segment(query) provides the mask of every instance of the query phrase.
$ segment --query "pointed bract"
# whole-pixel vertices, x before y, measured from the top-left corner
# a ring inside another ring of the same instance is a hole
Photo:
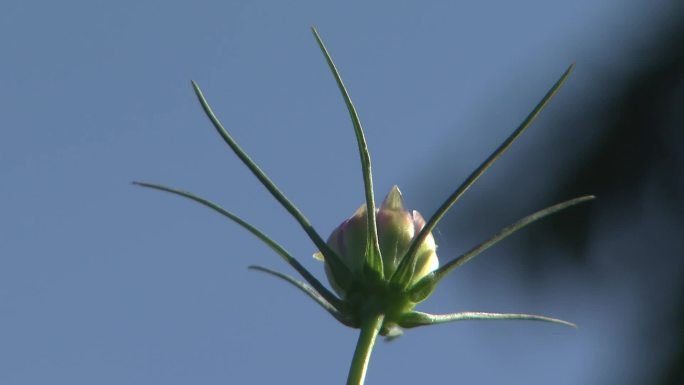
[[[260,271],[282,279],[298,288],[312,299],[327,311],[336,319],[341,323],[347,326],[356,328],[359,327],[359,322],[351,319],[348,316],[326,300],[321,294],[312,287],[286,274],[261,266],[256,265],[252,265],[248,267],[253,270]]]
[[[163,191],[183,197],[194,201],[212,209],[236,223],[251,233],[263,242],[288,263],[328,301],[336,307],[343,310],[345,309],[345,304],[324,286],[307,270],[279,244],[260,230],[231,212],[230,212],[213,202],[188,192],[156,184],[141,182],[132,182],[136,185],[157,190]]]
[[[375,212],[375,207],[371,160],[360,119],[345,85],[334,62],[316,28],[312,26],[311,30],[321,50],[325,57],[330,69],[334,76],[340,91],[343,97],[353,124],[355,134],[361,163],[366,205],[371,212]],[[377,227],[374,216],[367,216],[367,231],[370,235],[367,240],[366,249],[366,254],[370,268],[382,277],[383,273],[383,262],[379,254]]]
[[[329,250],[326,244],[305,216],[301,212],[280,190],[229,134],[211,108],[197,83],[192,81],[192,85],[199,102],[207,116],[216,130],[226,143],[240,160],[245,164],[252,173],[272,195],[288,212],[300,225],[312,241],[326,257],[329,263],[336,266],[335,272],[338,282],[346,282],[351,279],[351,275],[335,254]]]
[[[390,279],[394,283],[399,284],[406,281],[404,277],[409,273],[407,271],[414,262],[415,255],[423,241],[437,225],[442,218],[455,203],[496,160],[520,137],[536,118],[562,86],[575,67],[571,64],[532,111],[512,134],[461,184],[444,202],[430,219],[424,228],[417,237],[402,263],[397,269],[394,276]]]
[[[463,312],[447,314],[432,314],[413,311],[404,314],[399,323],[401,327],[408,328],[412,328],[420,326],[427,326],[450,322],[469,320],[527,320],[540,321],[554,323],[576,328],[577,326],[573,323],[559,319],[545,316],[527,314],[511,313],[468,312]]]

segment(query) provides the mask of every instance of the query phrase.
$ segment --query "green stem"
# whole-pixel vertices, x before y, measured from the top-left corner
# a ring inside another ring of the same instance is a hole
[[[384,318],[384,314],[378,314],[367,317],[362,324],[361,330],[350,368],[347,381],[347,385],[363,385],[371,353],[377,336],[383,323]]]

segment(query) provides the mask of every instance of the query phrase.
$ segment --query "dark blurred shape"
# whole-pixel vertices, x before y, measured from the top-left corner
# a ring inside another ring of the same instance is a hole
[[[515,264],[524,264],[524,274],[537,275],[526,282],[540,281],[540,274],[563,274],[543,267],[549,265],[548,250],[559,250],[574,263],[581,264],[599,291],[603,282],[624,277],[639,291],[638,303],[640,316],[616,321],[631,324],[633,346],[638,358],[619,352],[626,360],[620,363],[636,372],[632,384],[684,385],[684,45],[684,12],[678,12],[683,16],[659,36],[655,36],[648,49],[641,49],[638,62],[630,63],[628,76],[609,88],[613,91],[591,89],[587,92],[601,92],[603,97],[591,106],[582,106],[586,111],[578,115],[574,112],[562,113],[555,124],[561,126],[558,132],[591,132],[592,143],[579,153],[571,146],[556,146],[566,153],[556,155],[566,158],[565,171],[542,201],[559,202],[573,197],[589,194],[598,195],[598,200],[580,208],[575,208],[545,220],[543,225],[532,226],[507,242],[524,247],[516,254]],[[590,274],[601,263],[593,260],[598,257],[587,252],[590,246],[600,245],[609,235],[621,245],[610,244],[607,248],[617,254],[607,261],[609,267],[598,274]],[[442,232],[458,233],[454,223],[447,221],[442,226]],[[478,202],[480,214],[497,210],[491,205]],[[614,234],[603,234],[607,225],[614,229]],[[505,269],[508,262],[502,261],[496,268]],[[494,202],[498,201],[493,195],[482,198]],[[605,368],[607,373],[613,373],[618,368]],[[432,186],[440,182],[429,182],[422,185]],[[653,368],[659,368],[659,373],[653,376]],[[471,219],[476,222],[487,214]],[[567,297],[573,297],[569,287]],[[684,11],[684,2],[679,10]]]
[[[669,34],[653,44],[650,51],[642,55],[648,58],[632,71],[633,75],[612,98],[572,123],[568,130],[580,127],[598,128],[602,131],[596,144],[580,157],[576,157],[576,163],[564,177],[558,189],[551,194],[554,201],[591,192],[602,199],[598,207],[609,215],[616,216],[623,210],[641,209],[644,199],[657,199],[666,203],[679,220],[684,222],[684,21],[674,34]],[[554,243],[559,247],[575,249],[574,256],[582,257],[596,210],[581,210],[551,219],[547,226],[540,226],[542,234],[534,237],[536,245],[541,239]],[[658,188],[647,191],[652,186],[651,182],[655,182]]]
[[[577,210],[552,218],[543,226],[538,226],[525,234],[528,273],[542,273],[539,267],[545,255],[540,250],[559,249],[570,250],[565,255],[576,258],[578,262],[590,263],[587,247],[594,242],[601,242],[601,233],[592,226],[599,218],[619,228],[636,224],[629,220],[637,218],[659,230],[660,235],[656,241],[645,234],[639,240],[630,240],[646,245],[656,242],[666,243],[661,249],[669,252],[645,256],[637,251],[621,255],[620,266],[612,272],[640,277],[641,283],[634,283],[642,290],[641,301],[644,317],[625,321],[635,323],[634,348],[644,352],[644,363],[655,357],[665,357],[654,366],[661,368],[660,376],[651,377],[648,372],[634,379],[634,385],[650,377],[649,384],[684,385],[684,272],[677,272],[679,286],[668,286],[668,280],[659,281],[658,269],[643,268],[645,263],[661,265],[661,270],[681,267],[684,238],[684,15],[677,27],[653,43],[648,51],[641,53],[646,60],[634,64],[631,77],[622,83],[614,95],[588,113],[572,121],[565,129],[591,128],[600,130],[595,144],[579,157],[573,157],[574,163],[563,177],[558,188],[550,192],[550,201],[556,201],[588,193],[596,194],[600,199],[589,209]],[[653,211],[655,201],[662,212]],[[649,351],[654,345],[663,351]]]
[[[676,347],[670,354],[669,358],[664,361],[661,377],[656,379],[652,384],[661,385],[680,385],[684,383],[684,328],[682,327],[684,319],[684,279],[679,292],[679,302],[674,304],[675,306],[670,319],[664,320],[668,327],[661,331],[661,338],[673,340]],[[674,333],[670,333],[674,330]]]

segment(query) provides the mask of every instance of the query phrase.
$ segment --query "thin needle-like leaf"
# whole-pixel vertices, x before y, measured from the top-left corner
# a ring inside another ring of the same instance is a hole
[[[296,279],[286,274],[262,266],[252,265],[248,268],[250,269],[263,272],[280,278],[290,283],[299,289],[311,298],[341,323],[347,326],[354,327],[359,327],[353,321],[325,299],[321,294],[312,287],[307,284]]]
[[[450,322],[468,320],[528,320],[541,321],[559,324],[575,328],[578,327],[573,323],[555,318],[537,315],[526,314],[506,313],[472,312],[463,312],[447,314],[432,314],[415,311],[413,311],[402,316],[400,327],[409,328],[432,325]]]
[[[443,266],[435,271],[435,279],[439,282],[445,275],[469,261],[476,256],[502,240],[528,225],[538,220],[575,205],[595,199],[595,196],[590,195],[576,198],[548,207],[523,218],[516,222],[506,227],[492,237],[488,240],[480,244],[466,253]]]
[[[236,142],[223,126],[210,107],[197,83],[192,80],[192,85],[200,103],[204,111],[217,131],[224,140],[238,157],[250,170],[279,203],[291,214],[304,230],[319,250],[325,257],[327,262],[333,266],[333,273],[337,282],[343,283],[351,281],[351,273],[347,267],[343,264],[339,258],[328,246],[316,231],[309,221],[303,214],[278,188],[271,180]]]
[[[561,87],[574,68],[572,63],[532,111],[519,126],[487,159],[454,191],[437,210],[423,228],[419,234],[413,241],[409,249],[391,279],[394,284],[399,283],[401,278],[407,274],[407,270],[414,262],[418,248],[447,212],[463,194],[512,144],[531,124]]]
[[[338,298],[323,285],[288,252],[282,246],[258,229],[231,212],[226,210],[217,204],[188,192],[156,184],[141,182],[133,182],[133,184],[170,193],[184,197],[192,200],[212,209],[236,223],[251,233],[263,242],[281,257],[289,264],[330,303],[337,308],[345,307],[343,302]]]
[[[595,196],[589,195],[576,198],[551,206],[531,214],[504,228],[485,242],[483,242],[470,250],[439,268],[431,274],[416,284],[412,289],[416,300],[424,296],[423,292],[428,293],[448,274],[455,269],[469,261],[476,256],[514,233],[530,224],[543,218],[575,205],[595,199]]]
[[[357,141],[361,162],[365,190],[368,224],[368,234],[369,234],[366,252],[369,259],[368,262],[372,269],[382,276],[384,275],[383,267],[383,263],[380,252],[377,231],[375,212],[375,206],[371,165],[371,161],[362,126],[357,113],[348,92],[332,59],[316,28],[312,27],[312,31],[317,42],[327,61],[345,101],[350,116],[352,121]]]

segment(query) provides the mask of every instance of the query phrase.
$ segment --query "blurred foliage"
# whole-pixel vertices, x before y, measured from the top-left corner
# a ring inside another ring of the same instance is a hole
[[[582,127],[600,130],[595,144],[574,163],[558,188],[551,192],[550,200],[554,201],[591,192],[599,197],[598,203],[585,210],[576,210],[550,219],[545,226],[539,226],[527,235],[525,256],[530,257],[528,267],[531,272],[543,256],[538,250],[549,250],[538,246],[541,242],[552,248],[561,248],[572,251],[565,254],[576,258],[578,262],[588,262],[586,250],[590,243],[599,239],[591,239],[592,226],[599,218],[614,223],[616,227],[625,225],[625,213],[646,218],[657,226],[673,226],[656,213],[644,212],[648,200],[655,200],[676,220],[677,231],[663,231],[664,241],[674,246],[669,254],[650,255],[648,262],[674,266],[672,259],[683,259],[684,255],[678,254],[684,239],[684,16],[677,28],[653,43],[648,51],[641,54],[648,59],[634,64],[631,74],[613,96],[572,122],[572,126],[560,129],[577,129]],[[684,383],[684,273],[679,272],[679,287],[653,286],[645,296],[644,312],[651,314],[654,320],[633,320],[637,323],[648,322],[654,333],[643,332],[635,337],[635,349],[639,349],[640,342],[653,344],[652,338],[661,339],[663,352],[648,352],[649,356],[663,355],[661,374],[648,383],[660,385],[678,385]],[[641,268],[644,256],[634,253],[625,262],[627,269],[637,270]],[[671,290],[673,303],[648,300],[663,295]],[[645,236],[642,241],[646,244],[653,241]],[[633,383],[641,383],[642,379],[635,379]],[[657,283],[657,276],[649,282]]]
[[[680,17],[678,24],[654,38],[649,47],[638,52],[641,60],[626,64],[629,69],[626,76],[613,83],[611,89],[587,89],[601,95],[596,104],[581,106],[582,112],[559,113],[558,132],[586,132],[593,142],[579,156],[573,146],[561,146],[557,155],[565,157],[568,162],[559,184],[547,192],[544,202],[557,202],[576,196],[595,194],[600,199],[584,207],[573,209],[545,220],[544,225],[531,226],[513,240],[524,248],[516,257],[516,264],[523,263],[524,274],[537,275],[550,273],[542,268],[548,260],[548,249],[569,251],[559,254],[591,270],[591,256],[587,251],[590,246],[601,241],[601,234],[596,233],[596,223],[613,224],[615,229],[631,227],[635,220],[641,220],[659,230],[659,242],[664,242],[665,254],[644,255],[636,250],[629,255],[622,255],[610,274],[627,274],[640,280],[633,285],[643,291],[641,318],[620,320],[634,323],[634,350],[641,352],[644,362],[659,358],[653,367],[660,368],[660,374],[655,376],[647,369],[632,382],[665,385],[684,385],[684,271],[677,271],[679,286],[667,287],[652,270],[643,269],[644,264],[659,264],[662,272],[682,264],[684,245],[684,17]],[[448,221],[442,225],[442,232],[456,234],[454,223]],[[640,239],[629,239],[637,244],[653,245],[645,233]],[[654,200],[661,212],[646,211],[645,207],[653,207]],[[597,281],[611,278],[599,275],[592,278]],[[496,208],[480,207],[482,213]],[[658,352],[648,350],[658,345]],[[626,233],[633,237],[636,229]],[[663,342],[654,344],[654,337]]]
[[[667,35],[653,45],[650,52],[643,53],[649,60],[645,60],[631,72],[632,76],[622,86],[615,96],[577,120],[567,130],[589,127],[601,130],[597,143],[574,164],[569,173],[564,176],[562,184],[552,193],[552,200],[560,200],[589,192],[603,198],[598,206],[609,215],[616,216],[623,210],[639,209],[644,198],[657,199],[667,204],[680,221],[684,222],[684,131],[684,21],[676,33]],[[596,209],[580,210],[550,220],[548,226],[542,226],[545,233],[535,237],[535,242],[545,239],[566,248],[574,248],[581,252],[589,239],[593,217],[599,213]],[[655,182],[659,188],[645,193],[651,182]],[[582,257],[584,253],[575,251],[574,256]]]

